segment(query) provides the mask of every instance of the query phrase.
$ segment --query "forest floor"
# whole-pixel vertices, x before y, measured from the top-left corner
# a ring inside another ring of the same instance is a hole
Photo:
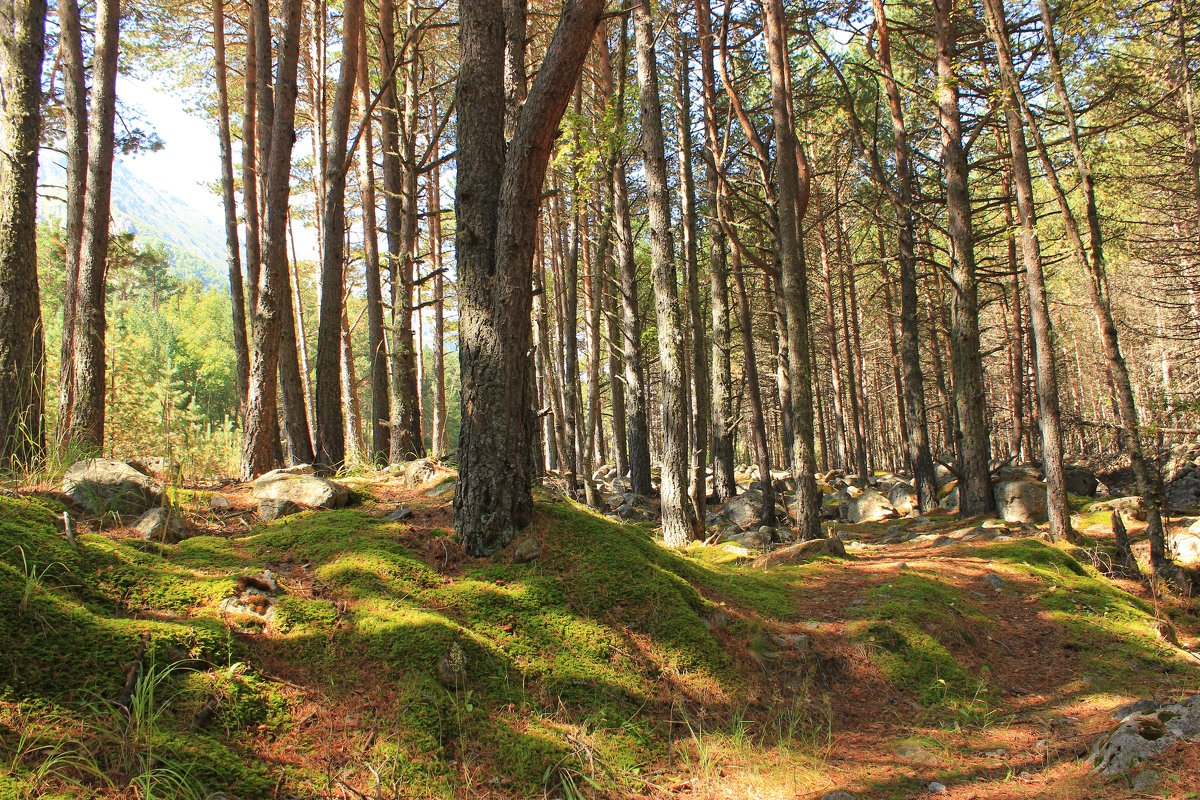
[[[0,493],[0,797],[281,798],[818,798],[841,789],[859,798],[923,798],[944,785],[946,799],[1200,797],[1200,744],[1177,745],[1128,774],[1109,779],[1090,772],[1086,751],[1114,723],[1113,709],[1138,699],[1173,700],[1200,689],[1200,612],[1194,599],[1152,595],[1143,582],[1105,578],[1093,565],[1112,539],[1100,516],[1076,518],[1090,546],[1048,545],[1036,530],[947,516],[838,527],[849,556],[763,569],[751,565],[756,554],[728,544],[670,551],[654,541],[651,526],[621,523],[545,493],[533,528],[497,559],[469,559],[451,536],[450,482],[408,487],[384,475],[352,480],[353,507],[256,523],[248,486],[235,484],[174,490],[192,537],[173,545],[153,544],[105,521],[81,519],[74,548],[61,532],[62,499],[48,490]],[[214,513],[209,502],[219,492],[231,507]]]

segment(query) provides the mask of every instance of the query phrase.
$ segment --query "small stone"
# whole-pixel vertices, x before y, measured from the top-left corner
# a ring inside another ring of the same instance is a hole
[[[230,501],[222,495],[215,495],[210,498],[208,503],[210,510],[219,513],[227,512],[231,510],[232,507]]]
[[[540,544],[536,538],[532,536],[527,536],[519,541],[514,548],[512,559],[513,563],[520,564],[528,563],[540,558],[542,552]]]
[[[1147,698],[1143,698],[1120,706],[1113,711],[1110,718],[1116,721],[1122,721],[1131,716],[1149,714],[1158,709],[1159,704],[1156,702]]]
[[[387,519],[394,522],[408,519],[413,516],[412,508],[402,507],[393,511],[388,515]]]
[[[265,521],[272,521],[298,513],[301,509],[297,504],[289,500],[267,498],[260,501],[257,508],[258,516]]]
[[[935,781],[928,784],[928,791],[932,794],[941,794],[947,792],[947,787],[939,782]]]
[[[178,516],[169,507],[159,507],[148,510],[138,518],[133,527],[145,541],[155,541],[167,544],[173,544],[182,540],[183,536],[182,525]]]
[[[1161,777],[1157,771],[1147,769],[1138,774],[1132,783],[1132,788],[1136,791],[1147,791],[1152,789],[1158,785],[1161,781]]]
[[[985,580],[992,589],[997,592],[1001,591],[1004,585],[1004,581],[997,575],[993,573],[987,573],[985,576]]]
[[[838,790],[821,796],[818,800],[856,800],[857,796],[852,793],[845,790]]]

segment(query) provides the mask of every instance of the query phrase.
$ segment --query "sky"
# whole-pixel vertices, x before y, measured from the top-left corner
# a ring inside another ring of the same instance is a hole
[[[186,97],[149,77],[142,78],[120,75],[117,92],[123,106],[131,112],[130,124],[154,131],[163,142],[161,150],[119,157],[124,165],[138,178],[164,193],[173,194],[220,226],[224,225],[224,212],[219,192],[220,170],[220,143],[213,124],[199,114],[191,112]],[[297,254],[302,259],[314,259],[317,255],[315,231],[297,223],[293,229]],[[295,146],[299,148],[304,145],[299,140]],[[238,145],[235,140],[235,160]]]
[[[118,95],[123,103],[140,117],[139,125],[153,130],[164,142],[161,151],[141,153],[121,158],[124,165],[140,179],[160,190],[175,195],[219,224],[224,217],[220,197],[215,189],[220,178],[219,140],[207,121],[186,111],[186,101],[181,97],[145,80],[123,75],[118,80]]]

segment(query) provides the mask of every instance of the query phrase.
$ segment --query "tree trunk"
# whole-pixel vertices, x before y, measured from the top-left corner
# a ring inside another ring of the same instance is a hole
[[[1047,488],[1051,540],[1062,538],[1075,541],[1077,537],[1071,526],[1070,509],[1065,486],[1058,383],[1053,348],[1053,334],[1037,227],[1036,205],[1018,94],[1019,89],[1011,57],[1002,0],[983,0],[989,32],[997,50],[1003,93],[1001,97],[1011,153],[1012,175],[1021,227],[1021,250],[1024,263],[1032,322],[1039,417],[1043,448],[1042,459]]]
[[[755,463],[758,469],[762,487],[762,501],[760,509],[761,525],[774,526],[776,522],[776,508],[773,482],[770,477],[772,464],[767,440],[765,416],[753,336],[754,329],[742,266],[741,247],[731,227],[727,230],[731,246],[731,264],[737,298],[737,309],[743,352],[743,370],[751,414],[750,423],[752,443]]]
[[[907,131],[898,86],[893,74],[890,46],[890,30],[884,0],[872,0],[878,43],[876,54],[882,75],[893,127],[897,185],[895,200],[898,228],[897,258],[900,284],[900,363],[903,369],[904,415],[907,432],[907,454],[913,473],[921,511],[928,511],[937,505],[937,489],[929,441],[922,367],[920,362],[914,218],[913,214],[914,190]]]
[[[970,516],[991,513],[996,507],[989,474],[990,449],[985,410],[985,400],[978,317],[978,303],[971,202],[968,190],[968,161],[963,142],[958,90],[956,32],[953,16],[954,0],[933,0],[938,90],[938,115],[942,146],[951,255],[952,306],[950,332],[954,400],[959,432],[958,484],[961,516]]]
[[[110,200],[114,146],[114,131],[120,11],[120,0],[99,0],[97,6],[95,53],[93,59],[92,109],[90,118],[88,172],[75,313],[74,401],[69,438],[75,444],[97,451],[103,447],[105,430],[106,356],[105,281],[109,238]]]
[[[670,547],[684,546],[701,533],[701,525],[688,493],[688,431],[687,418],[689,407],[684,366],[685,352],[677,283],[661,106],[652,20],[647,0],[643,0],[634,9],[637,72],[639,88],[639,120],[642,131],[641,146],[648,190],[652,280],[658,329],[658,345],[661,375],[662,428],[664,437],[660,487],[663,541]]]
[[[88,163],[87,92],[79,6],[77,0],[59,0],[60,31],[59,41],[64,93],[66,168],[65,200],[63,322],[61,349],[57,439],[61,442],[70,430],[74,400],[75,320]]]
[[[431,440],[434,457],[444,459],[448,454],[447,429],[447,409],[445,363],[445,286],[442,256],[441,203],[440,165],[433,165],[428,177],[429,233],[431,264],[433,271],[434,316],[433,345],[434,399]],[[431,135],[433,142],[433,154],[436,161],[438,146],[438,137],[436,131]],[[437,120],[437,104],[435,99],[430,118]]]
[[[717,114],[716,79],[713,51],[715,43],[711,27],[710,0],[696,0],[697,25],[700,44],[702,86],[704,105],[705,147],[704,153],[709,201],[710,258],[709,263],[712,333],[711,338],[711,441],[713,472],[713,501],[722,503],[734,496],[737,489],[734,474],[734,432],[736,424],[733,414],[730,314],[726,238],[720,219],[720,210],[724,202],[720,172],[724,169]]]
[[[343,8],[343,41],[339,76],[334,95],[331,137],[325,157],[324,237],[321,270],[321,284],[316,366],[316,462],[324,470],[335,472],[344,465],[346,457],[344,401],[341,384],[341,337],[344,308],[346,211],[345,206],[346,177],[352,154],[347,153],[350,121],[357,75],[363,11],[362,0],[347,0]]]
[[[820,537],[820,497],[816,489],[812,391],[808,320],[807,279],[800,224],[807,204],[807,176],[800,173],[807,172],[795,133],[791,103],[791,85],[787,59],[786,24],[781,0],[765,0],[764,11],[772,100],[772,112],[777,142],[777,168],[776,175],[779,216],[779,239],[783,288],[787,313],[789,374],[792,391],[793,449],[792,470],[797,482],[795,517],[801,539]],[[770,483],[770,474],[762,478]]]
[[[646,495],[652,492],[647,390],[641,354],[642,329],[640,316],[637,268],[634,256],[634,243],[628,197],[628,184],[623,160],[618,156],[612,173],[617,252],[620,275],[622,349],[626,398],[630,488],[635,494]],[[627,23],[622,23],[621,54],[617,66],[622,81],[616,100],[618,127],[624,124],[624,76],[628,45]]]
[[[480,557],[503,547],[532,520],[531,451],[534,439],[533,397],[529,397],[531,270],[542,184],[557,130],[603,10],[603,0],[574,0],[564,11],[532,88],[516,122],[511,146],[505,151],[504,35],[503,10],[491,0],[463,0],[460,4],[459,40],[462,54],[457,87],[458,131],[456,205],[460,316],[460,357],[462,388],[458,486],[455,498],[455,526],[469,553]]]
[[[706,501],[706,484],[709,408],[709,388],[707,355],[699,285],[698,220],[692,154],[691,85],[687,36],[679,29],[679,50],[676,54],[678,73],[676,84],[678,95],[677,120],[679,151],[677,160],[680,180],[682,249],[690,332],[691,355],[690,462],[690,497],[699,518],[703,518]]]
[[[249,364],[244,295],[235,193],[225,50],[224,11],[224,0],[213,0],[212,20],[214,28],[214,67],[217,92],[217,110],[221,165],[221,183],[224,212],[228,272],[232,311],[234,346],[236,363],[239,409],[244,412]]]
[[[293,144],[302,0],[287,0],[284,9],[284,24],[277,75],[277,94],[271,108],[270,141],[265,176],[266,225],[264,255],[257,295],[247,403],[243,471],[248,478],[278,467],[280,454],[277,402],[281,347],[288,347],[283,328],[292,321],[288,274],[287,229],[291,158]],[[260,30],[269,25],[269,17],[258,14],[259,6],[257,2],[255,24]],[[261,91],[258,98],[259,124],[264,121]],[[290,351],[295,356],[294,341]],[[259,133],[268,130],[260,126]]]
[[[10,0],[0,23],[0,151],[5,155],[0,161],[0,320],[4,321],[0,331],[0,470],[32,466],[43,454],[45,442],[43,411],[45,382],[44,348],[37,267],[37,171],[41,117],[41,82],[47,8],[44,0]]]
[[[364,268],[371,392],[371,429],[369,462],[375,467],[387,463],[390,447],[388,365],[388,357],[384,332],[384,320],[375,187],[374,144],[373,129],[370,118],[364,118],[360,147],[359,177],[363,215],[365,262]],[[358,81],[361,108],[365,114],[371,103],[366,34],[366,26],[361,26],[358,66]]]

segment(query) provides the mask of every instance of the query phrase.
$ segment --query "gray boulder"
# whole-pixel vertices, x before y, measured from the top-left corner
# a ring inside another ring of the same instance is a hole
[[[1078,466],[1067,466],[1064,471],[1064,483],[1068,492],[1080,496],[1090,497],[1095,495],[1099,484],[1098,479],[1094,472],[1084,467]]]
[[[1131,715],[1121,722],[1115,729],[1098,740],[1088,754],[1095,771],[1109,776],[1121,773],[1157,754],[1179,741],[1200,741],[1200,694],[1177,703],[1163,706],[1149,713]]]
[[[742,529],[747,529],[757,526],[761,520],[762,495],[759,491],[749,490],[740,494],[728,502],[721,511],[721,515]]]
[[[939,507],[952,512],[957,512],[959,508],[959,489],[956,481],[950,490],[939,502]]]
[[[846,505],[846,520],[851,523],[876,522],[888,518],[894,514],[895,510],[888,498],[873,489],[869,489],[858,496],[848,499]]]
[[[1190,529],[1173,531],[1167,535],[1167,547],[1174,561],[1179,565],[1190,568],[1200,568],[1200,522],[1192,525]]]
[[[939,462],[934,464],[934,469],[935,479],[938,487],[943,487],[957,480],[957,476],[947,467],[943,464]]]
[[[918,507],[919,499],[915,489],[910,483],[900,482],[892,486],[888,494],[888,499],[897,514],[901,516],[906,516],[910,514]]]
[[[171,544],[179,542],[184,538],[183,527],[178,514],[173,512],[169,507],[159,507],[148,510],[138,518],[133,527],[144,540]]]
[[[339,508],[345,505],[348,499],[348,491],[345,487],[310,473],[282,469],[269,472],[254,481],[253,494],[257,500],[274,500],[289,501],[298,505],[314,508]]]
[[[77,462],[69,467],[64,476],[62,491],[72,500],[93,514],[116,514],[122,516],[136,516],[163,504],[164,489],[161,483],[125,462],[110,459],[96,458]]]
[[[258,503],[257,510],[258,516],[264,521],[273,521],[283,517],[292,515],[298,513],[301,509],[297,504],[289,500],[268,498],[262,500]]]
[[[1046,522],[1047,518],[1047,502],[1046,485],[1042,482],[1030,480],[1012,480],[998,482],[993,489],[999,516],[1007,522],[1026,523]]]

